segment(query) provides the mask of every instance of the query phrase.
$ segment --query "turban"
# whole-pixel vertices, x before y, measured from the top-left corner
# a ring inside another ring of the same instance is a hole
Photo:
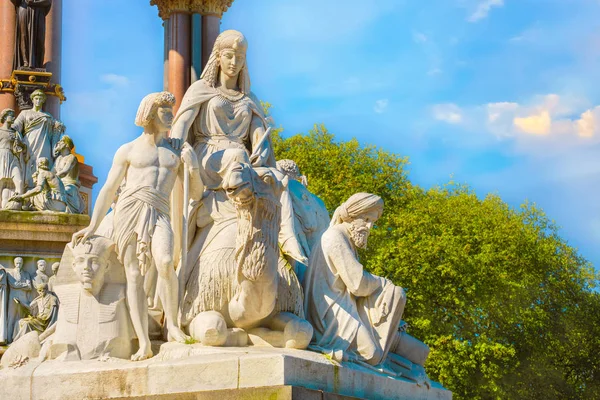
[[[383,200],[377,195],[366,193],[358,193],[353,195],[345,202],[336,209],[330,224],[332,226],[351,220],[365,213],[375,210],[377,210],[380,216],[383,210]]]

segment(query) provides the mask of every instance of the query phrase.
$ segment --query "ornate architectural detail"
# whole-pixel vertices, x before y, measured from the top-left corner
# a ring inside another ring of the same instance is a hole
[[[177,12],[188,13],[198,13],[204,15],[216,15],[220,17],[230,7],[234,0],[150,0],[150,4],[158,6],[159,13],[159,17],[164,20],[168,19],[172,14]]]
[[[193,13],[198,13],[204,15],[216,15],[221,17],[224,12],[233,4],[233,0],[190,0],[190,11]]]
[[[150,0],[150,5],[157,5],[159,13],[159,17],[164,20],[168,19],[171,15],[171,14],[179,12],[184,13],[189,13],[190,7],[190,0]]]
[[[52,74],[43,69],[25,69],[21,70],[14,70],[10,78],[6,79],[0,79],[0,92],[10,92],[14,93],[16,99],[20,109],[23,110],[32,108],[32,103],[30,97],[32,92],[39,89],[43,90],[46,95],[57,97],[61,103],[67,100],[63,88],[60,84],[51,83]]]

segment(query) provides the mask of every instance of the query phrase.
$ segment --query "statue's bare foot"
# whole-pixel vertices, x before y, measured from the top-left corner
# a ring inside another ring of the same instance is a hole
[[[184,343],[191,340],[190,336],[186,335],[180,328],[174,325],[172,325],[168,327],[168,333],[169,341],[175,341],[177,342]]]
[[[147,359],[152,357],[153,355],[150,344],[146,345],[148,346],[140,346],[140,348],[135,354],[131,356],[131,360],[134,361],[139,361]]]

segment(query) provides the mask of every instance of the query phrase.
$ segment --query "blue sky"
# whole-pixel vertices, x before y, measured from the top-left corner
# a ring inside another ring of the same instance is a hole
[[[562,227],[561,234],[588,259],[600,266],[600,92],[597,88],[600,75],[600,2],[596,0],[379,0],[370,2],[354,0],[236,0],[222,20],[222,29],[239,29],[249,40],[248,60],[253,90],[260,99],[273,103],[272,114],[288,135],[306,132],[316,123],[322,123],[342,141],[355,137],[363,144],[375,144],[410,158],[410,179],[425,188],[453,180],[468,183],[481,196],[494,192],[515,207],[527,200],[534,202]],[[162,90],[163,29],[156,9],[145,0],[119,1],[64,0],[63,57],[63,84],[69,100],[62,106],[62,117],[78,148],[100,179],[95,194],[105,180],[115,149],[141,132],[133,123],[139,101],[149,92]]]

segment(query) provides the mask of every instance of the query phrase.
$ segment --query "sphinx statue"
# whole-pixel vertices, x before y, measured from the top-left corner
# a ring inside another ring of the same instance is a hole
[[[134,351],[133,341],[135,337],[126,302],[126,285],[125,272],[114,251],[115,245],[113,241],[101,236],[94,236],[74,246],[69,244],[65,249],[53,288],[61,301],[56,323],[52,333],[43,343],[43,358],[66,360],[64,361],[95,359],[106,357],[129,359]]]
[[[270,138],[269,124],[257,99],[250,91],[250,82],[246,60],[247,41],[240,32],[230,30],[221,33],[217,38],[209,60],[200,80],[191,85],[175,118],[171,135],[173,140],[187,140],[193,147],[199,161],[199,171],[206,190],[201,200],[191,204],[187,242],[187,258],[178,270],[183,297],[180,306],[181,324],[196,340],[209,345],[231,345],[231,335],[240,330],[251,334],[258,342],[281,347],[306,348],[312,334],[312,328],[304,318],[302,289],[291,264],[307,262],[307,255],[299,244],[295,232],[291,199],[287,186],[288,178],[277,170]]]
[[[335,360],[355,362],[368,367],[376,367],[385,372],[394,371],[421,384],[430,385],[423,367],[429,353],[429,347],[405,332],[406,326],[401,319],[406,301],[405,291],[388,280],[365,271],[357,256],[357,250],[366,246],[370,230],[383,211],[383,200],[378,196],[366,193],[356,193],[336,209],[330,225],[311,254],[305,281],[305,309],[309,320],[313,325],[315,332],[312,347],[329,355]]]

